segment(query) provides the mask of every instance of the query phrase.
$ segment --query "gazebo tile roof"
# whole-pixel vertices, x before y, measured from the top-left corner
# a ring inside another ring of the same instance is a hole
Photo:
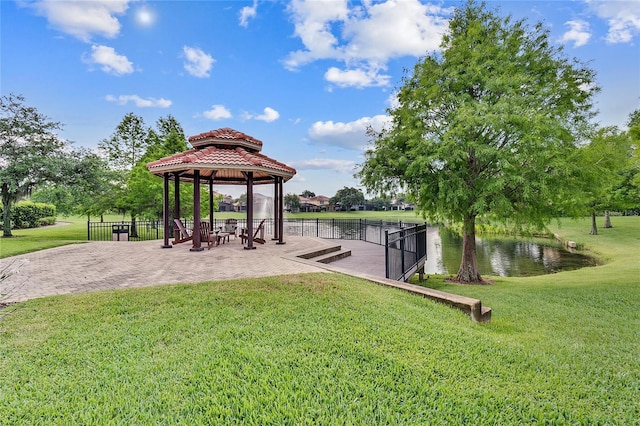
[[[254,152],[251,148],[247,149],[243,146],[236,146],[230,145],[216,146],[212,145],[200,146],[181,153],[177,153],[159,160],[148,163],[147,168],[153,173],[159,175],[166,171],[181,171],[199,169],[203,172],[219,169],[235,169],[239,180],[243,175],[239,172],[255,170],[273,171],[277,175],[283,175],[287,180],[297,173],[294,169],[259,152]],[[261,142],[256,139],[231,129],[226,128],[205,133],[189,138],[190,141],[197,139],[205,139],[211,137],[222,138],[242,138],[246,140]],[[229,175],[228,171],[225,176]]]
[[[263,143],[262,141],[239,131],[229,128],[220,128],[222,129],[213,130],[189,137],[189,142],[194,146],[205,145],[209,143],[222,143],[230,145],[234,142],[236,142],[240,145],[247,146],[258,151],[262,150]]]

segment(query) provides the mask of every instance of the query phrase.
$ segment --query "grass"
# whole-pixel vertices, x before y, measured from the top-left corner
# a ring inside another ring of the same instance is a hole
[[[13,238],[0,238],[0,258],[8,257],[54,247],[71,244],[86,242],[87,236],[87,228],[86,219],[78,218],[60,218],[59,221],[67,223],[64,225],[60,225],[29,229],[24,229],[12,230]]]
[[[462,313],[412,295],[337,274],[309,274],[113,291],[44,298],[13,305],[0,313],[0,424],[456,424],[640,424],[640,249],[640,218],[614,218],[614,228],[589,237],[587,222],[563,221],[561,228],[552,230],[578,242],[607,262],[601,266],[539,277],[519,278],[494,278],[496,285],[475,287],[444,284],[443,277],[431,276],[428,286],[483,299],[494,311],[491,325],[475,325]]]

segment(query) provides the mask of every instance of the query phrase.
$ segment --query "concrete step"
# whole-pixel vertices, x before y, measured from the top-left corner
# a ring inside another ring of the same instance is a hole
[[[309,259],[316,260],[312,259],[332,252],[341,251],[341,245],[334,245],[315,249],[311,249],[296,255],[299,257],[305,259]]]
[[[337,260],[342,259],[346,257],[351,256],[351,250],[339,249],[338,251],[334,251],[318,256],[308,259],[318,262],[326,264],[330,263]]]

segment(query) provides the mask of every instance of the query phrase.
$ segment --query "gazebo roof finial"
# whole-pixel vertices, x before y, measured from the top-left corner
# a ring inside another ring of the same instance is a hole
[[[227,127],[202,133],[188,138],[190,143],[195,148],[200,148],[208,146],[229,147],[242,147],[252,152],[260,152],[263,144],[262,141],[255,138],[244,133]]]

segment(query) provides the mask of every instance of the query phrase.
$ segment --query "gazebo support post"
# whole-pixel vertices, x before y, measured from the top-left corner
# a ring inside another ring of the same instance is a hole
[[[174,210],[173,215],[174,219],[180,219],[180,173],[175,171],[174,176]],[[179,233],[179,229],[175,226],[173,226],[174,230],[174,245],[180,238]]]
[[[274,201],[273,205],[274,211],[274,219],[273,236],[272,240],[278,240],[279,230],[279,201],[279,197],[278,177],[274,175]]]
[[[253,172],[246,172],[247,184],[247,246],[243,248],[249,250],[257,248],[253,244],[253,180]]]
[[[213,189],[213,180],[215,173],[215,171],[210,178],[208,183],[209,183],[208,187],[209,191],[209,222],[210,230],[212,230],[213,232],[214,220],[214,210]]]
[[[172,248],[172,246],[169,242],[169,173],[164,173],[163,176],[163,231],[163,243],[162,248]]]
[[[189,251],[201,251],[205,250],[201,247],[200,226],[201,228],[200,220],[201,222],[200,207],[201,198],[200,195],[200,170],[196,169],[194,172],[194,215],[194,224],[192,237],[193,241],[193,246]]]
[[[277,183],[276,184],[278,188],[278,202],[277,200],[278,208],[277,206],[278,214],[278,225],[277,223],[278,231],[278,242],[275,244],[287,244],[283,241],[284,227],[284,222],[283,215],[284,217],[283,186],[283,177],[279,175],[276,179]]]

